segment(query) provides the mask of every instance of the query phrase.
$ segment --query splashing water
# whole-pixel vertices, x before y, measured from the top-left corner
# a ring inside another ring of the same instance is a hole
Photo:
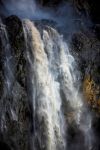
[[[31,98],[33,105],[33,126],[34,130],[33,141],[33,145],[34,149],[38,149],[55,150],[64,150],[68,149],[67,140],[67,116],[63,115],[67,112],[67,113],[73,112],[73,119],[76,124],[81,131],[84,136],[85,140],[83,142],[85,146],[88,150],[91,150],[92,145],[92,141],[91,134],[92,136],[91,123],[91,117],[89,113],[84,119],[84,116],[87,111],[86,107],[84,110],[84,105],[81,94],[79,92],[79,73],[77,70],[77,66],[75,61],[73,57],[70,53],[66,42],[64,42],[63,37],[54,29],[48,26],[43,29],[42,33],[38,30],[32,22],[28,20],[24,20],[23,25],[25,36],[27,51],[27,59],[30,77],[28,80],[30,80],[29,83],[30,83],[29,88],[32,88],[31,93]],[[68,112],[68,106],[71,111]],[[66,106],[67,103],[67,108]]]
[[[79,91],[80,82],[79,84],[80,78],[80,74],[78,70],[77,69],[77,65],[74,58],[70,53],[68,48],[67,43],[64,42],[63,37],[58,34],[57,31],[51,28],[48,28],[48,33],[45,29],[43,32],[43,39],[47,55],[48,55],[49,63],[49,67],[52,73],[55,77],[55,81],[56,79],[60,84],[60,90],[64,95],[64,105],[67,101],[67,106],[69,103],[69,107],[73,112],[74,116],[74,120],[78,126],[78,127],[83,133],[85,137],[85,144],[86,146],[89,150],[92,149],[92,138],[93,134],[91,126],[91,115],[89,114],[87,109],[83,102],[82,96]],[[68,109],[67,107],[66,109]],[[63,102],[63,99],[62,100]]]
[[[62,113],[61,108],[61,98],[59,94],[59,84],[54,78],[50,72],[48,66],[48,61],[47,56],[44,50],[43,42],[41,39],[40,34],[36,28],[35,28],[34,24],[29,21],[25,21],[25,27],[27,34],[27,36],[32,36],[27,38],[31,38],[31,52],[33,56],[33,64],[29,54],[28,55],[28,59],[29,61],[34,74],[32,78],[33,82],[33,86],[35,85],[33,92],[34,93],[34,97],[33,101],[35,109],[34,111],[36,111],[35,114],[37,115],[39,123],[40,123],[44,122],[46,138],[47,138],[46,149],[50,150],[53,149],[65,149],[65,145],[63,129],[65,125],[64,122]],[[44,143],[43,145],[40,146],[44,146]],[[39,131],[34,131],[37,132]],[[31,33],[30,31],[31,29]],[[35,100],[35,104],[34,102]]]

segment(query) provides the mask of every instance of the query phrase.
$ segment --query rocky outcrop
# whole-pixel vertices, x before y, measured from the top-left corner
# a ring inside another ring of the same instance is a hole
[[[83,10],[89,14],[95,23],[100,23],[99,9],[99,7],[100,5],[98,0],[93,1],[95,0],[73,0],[75,5],[80,12],[82,12],[82,10]]]
[[[26,68],[25,70],[26,65],[25,54],[25,47],[26,49],[24,39],[24,34],[21,20],[15,16],[11,16],[9,17],[5,20],[5,24],[6,24],[9,37],[11,46],[12,46],[12,51],[13,57],[15,57],[16,72],[16,76],[17,80],[21,85],[22,86],[25,88],[26,88],[26,84],[25,86],[26,82],[25,80],[26,74],[25,72]]]
[[[73,51],[77,54],[78,58],[78,61],[80,69],[82,73],[83,90],[87,100],[88,100],[90,106],[91,104],[92,106],[92,108],[97,109],[98,109],[98,112],[100,108],[99,103],[100,96],[99,98],[100,92],[99,94],[100,78],[100,70],[99,72],[100,66],[99,62],[100,58],[100,43],[99,41],[94,34],[91,31],[87,32],[81,32],[73,34],[72,41],[72,47]]]
[[[6,88],[4,82],[5,84],[5,75],[4,68],[5,58],[4,56],[4,60],[2,60],[3,58],[2,51],[4,51],[4,48],[2,44],[2,40],[0,38],[0,59],[0,65],[3,67],[0,67],[0,114],[0,139],[1,143],[6,143],[3,145],[6,145],[7,144],[10,149],[13,150],[29,150],[30,148],[29,144],[30,140],[30,132],[32,123],[31,122],[31,115],[32,113],[30,109],[30,105],[28,99],[26,81],[26,64],[25,51],[25,47],[23,31],[22,24],[20,20],[20,19],[15,16],[11,16],[5,20],[6,28],[7,33],[9,38],[9,43],[11,47],[10,50],[11,50],[11,54],[14,60],[13,68],[14,68],[13,77],[14,75],[14,80],[11,87],[10,91],[5,93]],[[9,45],[4,45],[7,46]],[[1,144],[0,147],[1,149]]]
[[[70,2],[74,7],[74,9],[75,7],[77,12],[80,16],[82,15],[86,16],[88,19],[88,17],[91,18],[92,21],[94,25],[93,24],[93,29],[98,38],[100,39],[100,17],[99,13],[100,15],[99,11],[100,5],[98,0],[93,1],[95,0],[53,0],[55,1],[49,0],[50,1],[46,0],[38,0],[38,3],[44,7],[50,7],[54,8],[52,7],[57,7],[57,5],[62,4],[64,2]]]
[[[74,33],[72,37],[71,43],[71,47],[73,51],[73,55],[74,54],[78,64],[79,68],[80,72],[81,70],[81,75],[82,87],[81,87],[84,98],[84,101],[87,106],[89,109],[92,115],[93,119],[93,128],[96,138],[95,136],[96,142],[96,146],[94,146],[94,150],[97,146],[99,150],[100,148],[100,144],[98,144],[100,133],[100,96],[100,42],[97,38],[95,34],[94,35],[93,30],[89,30],[88,28],[88,31],[82,31]]]
[[[79,14],[83,14],[90,17],[94,25],[93,24],[93,29],[98,38],[100,39],[100,17],[99,13],[100,15],[99,11],[100,5],[98,0],[93,1],[95,0],[73,0],[74,4],[75,8],[76,6],[76,10],[77,10]]]

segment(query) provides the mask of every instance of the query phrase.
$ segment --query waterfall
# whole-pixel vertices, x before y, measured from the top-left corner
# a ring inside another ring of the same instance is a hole
[[[22,21],[25,41],[26,51],[25,49],[26,54],[27,70],[27,91],[29,101],[31,102],[33,111],[32,133],[31,141],[32,145],[32,150],[74,150],[72,149],[79,150],[92,150],[93,138],[93,133],[91,125],[92,125],[92,118],[90,113],[84,103],[84,100],[80,91],[80,73],[78,70],[77,64],[74,58],[71,53],[67,43],[64,38],[56,29],[49,26],[45,25],[41,27],[34,22],[27,19]],[[15,81],[15,77],[14,76],[15,72],[15,68],[13,67],[15,64],[14,56],[12,54],[12,48],[9,41],[9,37],[7,32],[6,27],[0,19],[0,40],[2,47],[2,52],[0,53],[2,56],[2,70],[4,75],[3,92],[0,104],[1,104],[0,113],[1,114],[0,119],[0,125],[2,133],[6,127],[5,118],[6,110],[6,106],[4,102],[8,96],[9,99],[12,95],[12,88]],[[69,141],[69,127],[73,130],[72,126],[76,127],[75,129],[79,134],[76,135],[76,140],[72,142],[70,146]],[[10,112],[13,118],[13,120],[17,120],[17,115],[16,115],[10,105]],[[80,145],[80,138],[82,138],[82,142]]]
[[[50,150],[74,150],[72,149],[81,150],[79,149],[92,150],[92,137],[91,120],[91,116],[88,110],[85,106],[84,101],[81,94],[79,90],[79,86],[80,74],[77,69],[77,65],[74,58],[70,53],[67,43],[64,41],[63,36],[58,33],[54,28],[47,26],[41,30],[32,22],[28,20],[23,20],[23,26],[25,38],[26,45],[26,49],[28,74],[28,83],[30,95],[30,99],[33,105],[33,139],[32,143],[35,150],[43,149]],[[68,127],[74,122],[83,136],[83,141],[81,145],[76,144],[69,148],[67,141],[68,133]],[[82,149],[82,144],[85,147]],[[78,147],[73,147],[76,146]]]
[[[39,32],[36,28],[33,23],[29,21],[25,21],[24,23],[25,25],[25,29],[27,36],[27,46],[30,44],[31,51],[27,53],[27,58],[30,64],[31,68],[33,72],[33,76],[31,78],[33,86],[33,104],[35,117],[37,116],[37,120],[35,124],[34,122],[35,133],[35,137],[36,135],[39,141],[41,146],[42,147],[46,146],[44,144],[46,143],[42,143],[42,137],[40,136],[44,136],[47,141],[46,144],[47,147],[45,148],[48,150],[55,149],[53,150],[60,149],[65,149],[65,143],[64,136],[64,132],[66,132],[65,126],[63,118],[64,118],[62,113],[61,106],[61,98],[59,93],[60,91],[59,83],[56,81],[53,75],[50,71],[48,67],[49,66],[49,62],[46,54],[44,49],[44,45]],[[40,132],[36,130],[36,128],[41,128],[43,129],[39,129],[40,131],[45,133],[38,133]],[[36,126],[37,121],[41,127],[36,127],[37,125]],[[30,54],[30,52],[33,57],[32,59],[30,55]],[[35,122],[35,118],[34,119]],[[43,123],[43,127],[42,126]]]
[[[0,12],[2,20],[0,18],[0,141],[1,143],[6,141],[9,146],[11,145],[11,149],[18,150],[59,150],[92,150],[98,148],[98,136],[96,139],[93,131],[97,130],[98,126],[95,122],[99,120],[92,117],[90,110],[84,99],[83,92],[82,94],[81,75],[77,62],[70,47],[71,42],[69,41],[70,37],[74,48],[79,48],[76,53],[83,59],[84,63],[87,68],[83,67],[85,73],[88,69],[93,72],[89,68],[93,62],[94,65],[94,71],[98,68],[93,61],[99,52],[97,53],[92,52],[92,57],[88,59],[87,55],[93,48],[98,46],[99,44],[98,40],[94,41],[94,37],[90,38],[91,34],[90,27],[94,28],[90,21],[84,14],[87,6],[81,6],[81,1],[78,7],[77,2],[69,1],[67,2],[63,1],[57,5],[42,5],[43,0],[1,0],[2,4]],[[93,40],[97,45],[93,44],[92,49],[91,46]],[[81,13],[77,13],[76,8],[77,7]],[[97,112],[92,115],[97,117]],[[49,4],[53,4],[51,0]],[[14,16],[7,17],[12,14]],[[92,78],[96,78],[94,74]],[[96,94],[99,97],[98,91]],[[84,34],[88,31],[88,34]],[[93,91],[95,96],[95,90]],[[85,41],[85,36],[86,38],[86,44]]]

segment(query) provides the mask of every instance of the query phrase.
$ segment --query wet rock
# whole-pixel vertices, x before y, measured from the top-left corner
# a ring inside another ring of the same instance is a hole
[[[72,43],[71,41],[72,48],[75,54],[78,58],[78,61],[79,67],[81,71],[82,75],[83,91],[86,99],[89,105],[93,110],[98,112],[99,114],[100,108],[99,100],[100,98],[100,65],[100,42],[95,35],[95,34],[90,31],[86,32],[79,31],[81,32],[77,33],[74,33],[72,37]]]
[[[95,34],[96,34],[98,39],[100,40],[100,24],[98,24],[94,25],[94,29],[93,27]]]
[[[2,39],[2,36],[0,36],[0,99],[2,97],[3,91],[4,78],[2,69],[3,67],[3,52],[2,41],[1,37]],[[2,25],[0,23],[0,35],[3,33],[1,32],[2,30]]]
[[[9,35],[12,41],[13,40],[14,40],[22,28],[22,24],[20,19],[16,16],[13,15],[11,16],[7,18],[6,18],[5,22],[7,26],[7,29],[9,33]],[[12,39],[13,37],[14,39]],[[12,29],[12,30],[11,31],[11,29]]]
[[[10,42],[12,47],[15,48],[14,50],[16,54],[16,57],[20,57],[19,56],[22,50],[24,44],[23,40],[24,42],[24,37],[22,23],[20,19],[16,16],[11,16],[5,19],[5,25],[6,23],[8,33],[9,39]]]
[[[93,21],[93,22],[98,23],[100,23],[99,8],[100,5],[98,0],[94,1],[95,0],[75,0],[73,1],[75,6],[79,12],[80,13],[84,13],[91,16],[91,17]]]
[[[50,0],[38,0],[38,3],[42,5],[42,6],[46,6],[51,7],[52,5],[52,7],[56,6],[63,1],[57,0],[52,0],[54,1]]]
[[[91,112],[93,120],[93,129],[96,136],[95,138],[94,145],[93,149],[97,149],[98,150],[100,149],[100,145],[98,144],[100,133],[100,124],[99,126],[100,118],[100,42],[97,38],[93,30],[91,32],[88,28],[88,31],[81,31],[78,33],[74,33],[72,37],[71,48],[72,46],[73,54],[74,54],[78,64],[81,74],[81,81],[82,85],[81,89],[83,93],[85,103],[88,107]]]
[[[12,93],[7,99],[7,96],[4,100],[4,106],[2,107],[6,108],[4,112],[3,111],[4,116],[4,120],[2,120],[2,124],[3,128],[2,129],[2,133],[4,141],[7,141],[9,145],[10,145],[12,149],[27,150],[29,146],[29,142],[30,124],[30,116],[29,118],[30,111],[27,99],[27,95],[25,91],[22,89],[18,83],[15,83],[13,88]]]
[[[2,62],[3,57],[2,50],[5,48],[3,47],[2,46],[2,40],[0,40],[0,66],[3,66],[1,67],[0,68],[0,107],[0,140],[1,140],[8,145],[11,149],[12,150],[29,150],[30,148],[30,135],[32,123],[31,122],[31,115],[32,113],[30,109],[30,105],[28,99],[26,84],[26,65],[25,48],[24,35],[21,21],[20,20],[20,19],[15,16],[8,17],[5,21],[6,24],[5,27],[9,41],[11,53],[11,57],[12,56],[14,61],[13,62],[14,71],[13,73],[14,79],[10,89],[8,93],[7,89],[6,84],[4,84],[5,80],[3,80],[4,76],[4,64],[5,58]],[[1,93],[2,90],[2,95]],[[1,146],[0,148],[1,150]]]
[[[90,40],[84,33],[80,32],[78,33],[73,34],[72,39],[72,45],[74,49],[76,52],[80,52],[85,51],[89,46],[90,48],[90,43],[91,45]]]
[[[12,54],[14,58],[15,56],[15,59],[16,77],[18,81],[21,85],[25,87],[26,86],[25,83],[25,67],[26,63],[25,56],[25,43],[23,29],[21,20],[16,16],[11,16],[9,17],[5,20],[5,22],[6,24],[9,37],[9,42],[11,43],[12,49]]]

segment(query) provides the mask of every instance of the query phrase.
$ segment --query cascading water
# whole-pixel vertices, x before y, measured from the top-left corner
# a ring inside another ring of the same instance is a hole
[[[45,139],[47,142],[45,146],[44,144],[46,143],[41,144],[42,139],[40,138],[42,138],[39,132],[35,128],[35,136],[38,136],[39,140],[41,147],[47,146],[46,147],[47,150],[55,149],[53,150],[60,149],[65,149],[64,132],[67,130],[63,127],[65,126],[62,113],[61,106],[61,98],[59,92],[60,92],[59,83],[55,80],[48,67],[49,63],[47,56],[45,52],[43,42],[41,39],[40,33],[39,32],[36,28],[33,23],[29,21],[25,21],[24,23],[25,25],[25,29],[27,37],[27,45],[31,44],[31,53],[33,57],[32,60],[28,51],[27,57],[33,72],[33,76],[31,78],[33,85],[33,100],[34,114],[38,116],[37,117],[39,124],[43,123],[45,127],[44,129]],[[34,128],[38,125],[34,124]],[[31,41],[30,43],[28,40],[29,38]],[[38,130],[41,130],[40,132],[44,132],[41,129]],[[35,84],[35,88],[34,86]]]
[[[64,150],[69,149],[67,142],[67,116],[64,115],[64,112],[67,113],[73,112],[73,116],[71,116],[76,124],[78,128],[82,133],[84,137],[83,144],[86,149],[91,150],[92,146],[92,140],[91,117],[89,113],[84,119],[84,116],[87,110],[84,105],[81,94],[79,92],[79,73],[77,70],[77,66],[75,61],[73,57],[70,53],[66,42],[64,42],[63,38],[56,30],[52,28],[47,26],[43,29],[42,33],[38,30],[32,22],[26,19],[23,23],[27,52],[27,60],[29,65],[28,67],[32,71],[29,71],[30,77],[30,81],[31,85],[30,88],[32,88],[31,93],[32,97],[31,98],[33,102],[33,124],[34,128],[33,139],[33,146],[35,150],[41,149],[52,150]],[[76,147],[78,148],[72,147],[78,150],[81,150],[80,146]]]
[[[91,125],[92,121],[91,115],[85,105],[84,100],[80,91],[80,74],[77,68],[78,68],[76,62],[74,58],[71,54],[67,42],[63,38],[63,36],[59,34],[57,30],[49,25],[42,25],[39,29],[39,25],[36,24],[29,20],[22,20],[26,48],[25,52],[27,68],[27,91],[28,99],[32,105],[33,113],[32,111],[33,121],[31,142],[32,144],[32,150],[88,150],[92,150],[93,138],[93,133]],[[15,69],[13,66],[15,62],[11,51],[12,49],[9,43],[9,40],[6,29],[6,27],[0,20],[0,37],[3,49],[2,54],[4,58],[3,62],[4,84],[3,94],[2,99],[5,99],[5,97],[10,97],[12,93],[12,86],[15,79],[14,78]],[[34,12],[33,19],[39,18],[39,12],[35,12],[36,8],[35,2],[30,0],[27,8],[26,0],[18,2],[11,0],[11,5],[5,1],[4,3],[8,10],[10,15],[13,11],[11,7],[16,5],[16,10],[18,15],[22,17],[25,15],[26,17],[31,18],[32,14],[27,12],[30,10],[33,14]],[[74,142],[72,141],[69,145],[69,128],[73,126],[77,132],[76,138]],[[6,107],[5,110],[0,110],[1,115],[0,122],[3,131],[4,125],[3,120],[5,120],[4,116],[5,118]],[[16,119],[16,114],[12,116]],[[82,138],[82,141],[80,145],[80,138]],[[22,9],[23,13],[20,13]],[[44,15],[44,19],[45,17],[48,15]],[[21,4],[21,7],[18,6]]]

